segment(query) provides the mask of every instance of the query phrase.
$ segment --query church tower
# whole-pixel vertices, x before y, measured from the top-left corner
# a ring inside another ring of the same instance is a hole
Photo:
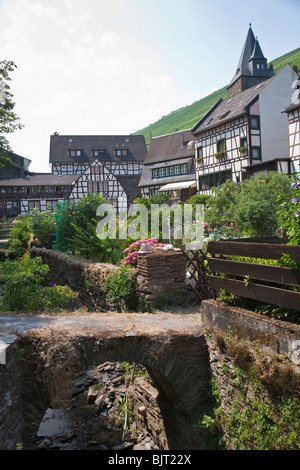
[[[227,88],[228,92],[228,97],[231,97],[273,76],[274,74],[272,64],[268,68],[267,61],[262,52],[258,39],[254,36],[250,22],[247,36],[237,68],[236,72]]]

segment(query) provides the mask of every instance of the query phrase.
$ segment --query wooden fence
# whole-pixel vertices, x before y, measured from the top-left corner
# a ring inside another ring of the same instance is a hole
[[[183,246],[182,251],[187,259],[187,264],[186,268],[190,276],[190,280],[189,284],[193,291],[198,301],[209,299],[214,297],[214,293],[209,285],[209,277],[208,260],[206,252],[199,250],[187,250]]]
[[[209,269],[208,282],[210,288],[216,291],[223,289],[228,293],[230,293],[263,302],[297,310],[300,310],[300,292],[289,290],[289,286],[300,287],[300,272],[290,268],[271,265],[240,261],[236,261],[226,258],[226,256],[257,258],[271,260],[280,260],[284,254],[290,255],[291,259],[300,263],[300,246],[284,245],[279,239],[274,243],[257,243],[245,240],[241,241],[212,241],[208,243],[207,251],[212,257],[207,257]],[[220,277],[220,273],[226,276],[227,277]]]

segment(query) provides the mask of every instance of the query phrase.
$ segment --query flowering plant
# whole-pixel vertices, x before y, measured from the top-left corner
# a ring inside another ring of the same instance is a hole
[[[238,238],[240,235],[240,233],[238,225],[234,225],[233,223],[224,223],[226,224],[222,227],[218,228],[216,235],[216,238],[219,239],[225,240],[228,239]]]
[[[219,159],[220,158],[221,158],[225,157],[227,153],[226,150],[222,150],[217,152],[216,151],[215,157]]]
[[[287,202],[285,196],[279,196],[278,201],[281,202],[281,207],[278,212],[280,219],[281,224],[289,236],[289,244],[298,245],[300,244],[300,174],[298,174],[293,177],[291,184],[292,194],[291,198]]]
[[[145,243],[152,246],[157,247],[161,247],[166,245],[162,243],[159,243],[157,239],[151,238],[148,239],[142,239],[132,243],[129,247],[124,249],[123,252],[126,256],[121,262],[122,265],[126,265],[135,266],[137,262],[137,260],[138,250],[141,244]]]
[[[248,151],[248,147],[246,146],[242,146],[239,148],[239,152],[242,153],[246,153]]]

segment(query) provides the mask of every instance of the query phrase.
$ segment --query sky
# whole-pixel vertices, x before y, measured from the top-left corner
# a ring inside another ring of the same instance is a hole
[[[62,135],[125,135],[136,132],[178,108],[188,105],[230,82],[237,66],[250,23],[265,56],[269,61],[300,47],[299,26],[300,0],[252,0],[248,2],[235,0],[110,0],[0,0],[0,60],[12,60],[18,67],[12,74],[10,85],[16,112],[25,128],[7,136],[13,151],[31,160],[30,170],[36,172],[50,172],[49,153],[50,135],[56,132]]]

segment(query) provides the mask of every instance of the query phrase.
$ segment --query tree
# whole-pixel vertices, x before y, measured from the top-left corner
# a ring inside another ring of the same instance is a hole
[[[10,74],[17,66],[11,61],[0,61],[0,150],[2,155],[4,151],[10,151],[11,149],[8,141],[5,135],[15,132],[15,131],[23,128],[23,125],[19,122],[20,118],[18,116],[14,111],[15,104],[13,101],[13,96],[10,91],[10,87],[7,82],[11,81]]]

